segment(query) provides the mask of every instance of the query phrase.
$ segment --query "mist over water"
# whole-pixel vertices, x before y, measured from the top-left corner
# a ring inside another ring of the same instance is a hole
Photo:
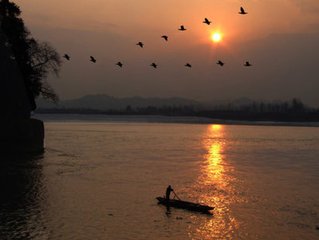
[[[305,127],[246,126],[226,125],[124,122],[94,120],[77,122],[73,121],[64,122],[60,120],[46,122],[46,150],[43,156],[29,157],[6,156],[1,158],[1,167],[0,174],[2,191],[0,203],[0,239],[315,239],[319,237],[319,233],[315,226],[319,224],[319,128]],[[172,185],[180,198],[216,207],[211,216],[171,208],[171,214],[167,215],[165,207],[157,205],[155,197],[164,195],[168,183]]]

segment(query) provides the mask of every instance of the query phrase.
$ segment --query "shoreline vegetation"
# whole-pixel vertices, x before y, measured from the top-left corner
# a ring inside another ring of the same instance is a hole
[[[98,114],[92,113],[88,114],[80,113],[37,113],[36,116],[40,119],[45,122],[84,122],[86,121],[103,122],[136,123],[160,123],[167,124],[165,123],[190,124],[207,124],[230,125],[237,125],[260,126],[276,126],[299,127],[319,127],[319,122],[297,122],[261,121],[228,120],[208,118],[204,117],[188,116],[174,116],[152,115],[116,115]]]
[[[279,102],[269,103],[252,101],[248,103],[239,105],[237,104],[228,104],[208,107],[188,105],[176,106],[177,105],[165,106],[157,106],[135,107],[128,105],[123,108],[112,109],[106,110],[87,108],[58,106],[49,108],[40,108],[34,113],[39,114],[58,114],[69,115],[68,119],[72,115],[73,120],[75,115],[88,116],[99,115],[101,119],[106,116],[109,119],[116,119],[123,122],[123,119],[134,121],[138,119],[142,121],[147,121],[182,122],[200,123],[231,124],[258,125],[305,126],[319,126],[319,109],[307,107],[299,99],[293,99],[288,102]]]

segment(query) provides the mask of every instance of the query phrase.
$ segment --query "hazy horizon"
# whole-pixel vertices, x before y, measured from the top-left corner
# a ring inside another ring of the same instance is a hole
[[[319,37],[319,2],[315,0],[306,0],[302,2],[295,0],[270,0],[266,3],[254,0],[240,1],[231,0],[215,1],[200,0],[187,2],[179,0],[173,2],[165,0],[151,2],[142,0],[137,3],[129,0],[119,2],[114,0],[70,1],[49,1],[41,2],[33,0],[25,1],[14,1],[21,7],[23,19],[33,35],[40,40],[50,42],[61,55],[67,53],[72,57],[70,62],[65,61],[60,74],[60,78],[50,77],[49,82],[57,92],[61,99],[71,99],[90,94],[103,94],[119,97],[139,96],[144,97],[180,97],[203,101],[235,99],[245,97],[258,100],[286,100],[296,97],[313,106],[319,106],[318,83]],[[222,32],[223,40],[219,43],[212,43],[210,35],[216,31]],[[247,15],[237,14],[241,5],[248,11]],[[144,50],[135,45],[139,40],[145,43]],[[213,21],[210,26],[202,23],[205,17]],[[182,33],[176,29],[183,24],[188,30]],[[97,64],[89,63],[90,54],[97,59]],[[253,66],[248,68],[243,66],[244,61],[250,61]],[[158,69],[153,69],[149,66],[153,61],[159,65]],[[215,63],[219,60],[225,61],[225,66],[221,67]],[[169,35],[168,43],[160,38],[161,35]],[[119,60],[124,64],[122,69],[115,65]],[[193,66],[190,70],[184,66],[188,61]]]
[[[166,97],[150,96],[148,97],[135,95],[129,96],[115,96],[102,93],[103,94],[96,93],[94,94],[90,94],[82,95],[77,97],[69,98],[61,98],[60,97],[59,102],[79,100],[82,99],[94,97],[102,97],[113,98],[118,100],[129,99],[142,99],[146,100],[148,99],[169,100],[176,99],[193,101],[198,103],[201,104],[208,104],[212,106],[231,103],[239,104],[244,103],[242,104],[247,104],[251,102],[277,103],[284,102],[290,102],[295,98],[287,99],[269,99],[253,98],[243,97],[245,96],[235,98],[223,99],[210,99],[198,100],[193,98],[180,96],[170,96]],[[55,104],[50,99],[38,98],[37,101],[43,103]],[[309,107],[317,107],[319,106],[310,105],[306,105]],[[303,99],[298,99],[298,97],[297,100],[301,100],[304,104]]]

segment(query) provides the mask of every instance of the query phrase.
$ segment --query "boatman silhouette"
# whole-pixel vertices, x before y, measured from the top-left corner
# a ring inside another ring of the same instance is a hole
[[[173,189],[171,186],[172,185],[169,185],[166,190],[166,200],[169,201],[170,197],[170,193],[175,191]]]

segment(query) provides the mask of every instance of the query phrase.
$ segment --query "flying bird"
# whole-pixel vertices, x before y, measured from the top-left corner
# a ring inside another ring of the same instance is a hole
[[[142,42],[138,42],[136,45],[140,46],[142,49],[144,45]]]
[[[178,30],[181,31],[186,31],[187,30],[182,24]]]
[[[244,65],[244,66],[248,67],[253,65],[248,61],[246,61]]]
[[[64,54],[64,56],[63,56],[66,60],[70,61],[70,56],[68,54]]]
[[[183,66],[190,68],[192,67],[192,65],[188,63],[187,63]]]
[[[225,63],[219,60],[216,64],[220,65],[221,66],[225,65],[223,64]]]
[[[167,35],[164,35],[160,37],[162,38],[166,41],[168,41],[168,36]]]
[[[204,23],[208,25],[209,25],[213,22],[209,21],[206,17],[203,22]]]
[[[152,66],[153,68],[157,68],[157,64],[153,63],[149,66]]]
[[[96,63],[96,59],[92,56],[90,56],[90,61],[94,63]]]
[[[122,68],[123,66],[122,62],[117,62],[116,65]]]
[[[245,8],[241,7],[240,10],[239,14],[243,14],[241,15],[249,14],[243,9]]]

